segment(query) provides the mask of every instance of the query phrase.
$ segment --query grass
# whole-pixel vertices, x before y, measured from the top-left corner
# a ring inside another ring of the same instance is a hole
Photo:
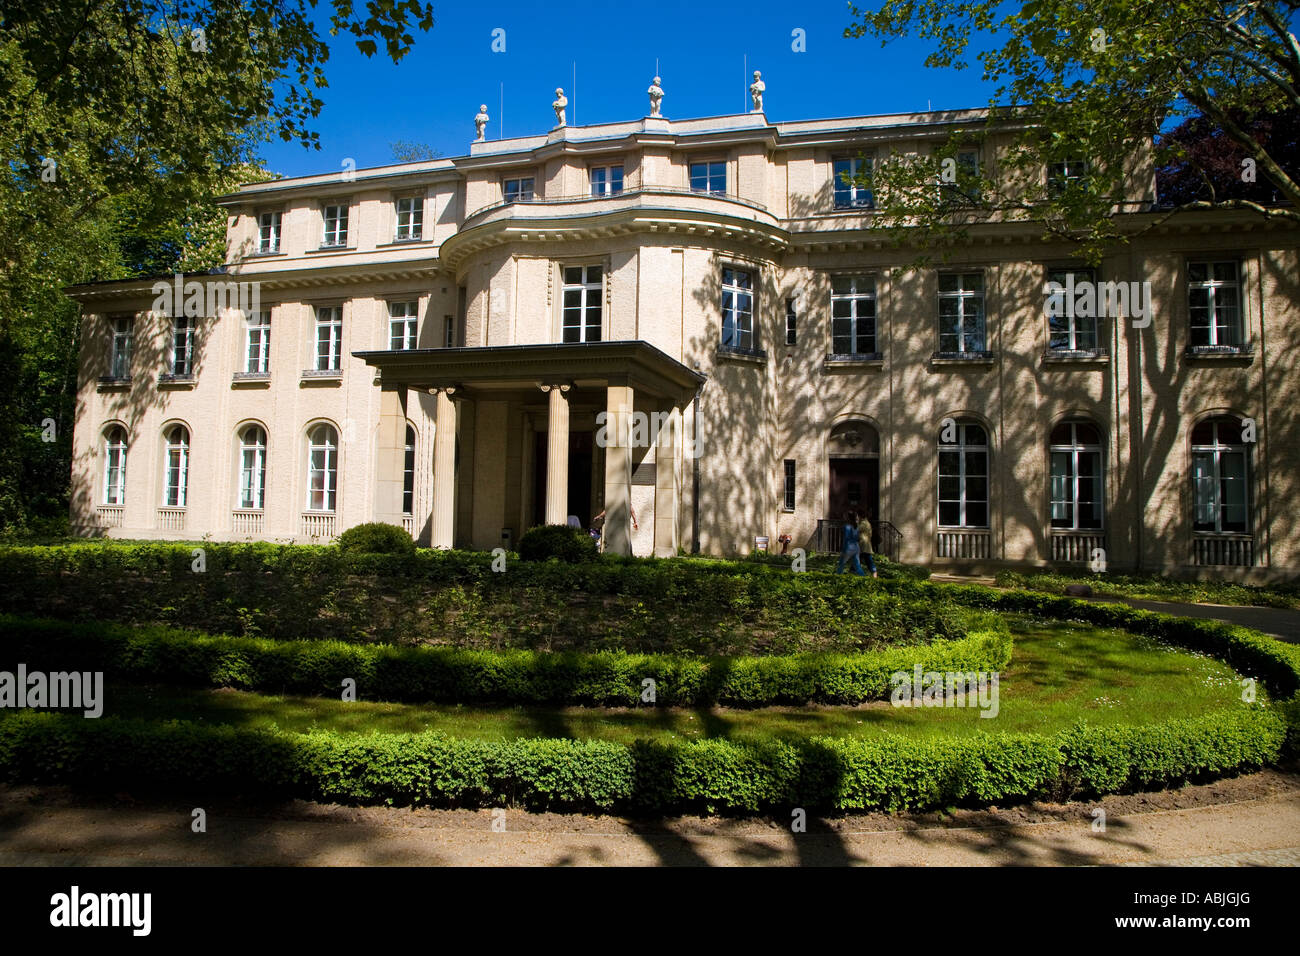
[[[1099,594],[1160,601],[1300,609],[1300,584],[1279,583],[1265,586],[1247,585],[1221,581],[1186,581],[1151,575],[1080,574],[1072,575],[1049,572],[1027,574],[1011,571],[997,573],[996,582],[999,587],[1020,588],[1063,595],[1066,586],[1077,584],[1088,584]]]
[[[722,708],[680,709],[629,709],[447,706],[335,701],[321,698],[268,696],[228,690],[190,691],[164,687],[110,686],[105,713],[304,731],[317,728],[345,731],[413,732],[433,728],[461,738],[498,739],[543,736],[630,742],[639,738],[738,738],[767,735],[785,738],[820,736],[864,737],[890,733],[918,737],[1001,731],[1051,733],[1066,729],[1082,718],[1094,724],[1144,724],[1241,705],[1237,674],[1221,662],[1120,631],[1018,616],[1009,618],[1016,643],[1012,664],[1000,677],[999,715],[994,719],[980,718],[978,709],[892,707],[887,702],[856,707],[782,707],[748,711]]]

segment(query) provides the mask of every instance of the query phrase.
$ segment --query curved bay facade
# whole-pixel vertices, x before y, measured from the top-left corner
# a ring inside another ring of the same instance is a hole
[[[192,314],[159,306],[160,286],[142,279],[73,288],[85,314],[73,479],[73,522],[83,533],[145,538],[323,541],[364,520],[402,524],[426,546],[497,548],[539,522],[589,524],[604,511],[606,550],[637,554],[746,553],[764,538],[769,547],[835,548],[841,515],[852,508],[874,519],[877,548],[905,560],[964,569],[1054,564],[1270,578],[1300,574],[1300,402],[1297,232],[1241,213],[1189,213],[1154,225],[1154,171],[1141,155],[1126,160],[1131,198],[1120,218],[1143,233],[1091,269],[1032,224],[985,221],[947,259],[922,269],[872,229],[871,193],[845,184],[836,173],[893,150],[922,153],[961,128],[983,129],[982,111],[771,124],[760,114],[559,128],[543,136],[474,143],[466,157],[249,185],[222,200],[229,214],[229,263],[225,275],[184,277],[205,292]],[[1046,300],[1045,283],[1096,286],[1126,296],[1116,317],[1071,314]],[[970,160],[995,177],[1003,141],[993,135]]]

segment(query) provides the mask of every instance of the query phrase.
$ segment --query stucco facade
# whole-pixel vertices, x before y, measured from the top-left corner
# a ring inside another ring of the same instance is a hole
[[[836,195],[835,160],[896,150],[920,152],[984,116],[975,111],[769,124],[761,114],[556,128],[548,135],[474,143],[466,157],[249,185],[222,200],[229,213],[227,274],[190,280],[253,282],[271,329],[268,352],[240,307],[204,308],[185,337],[149,279],[76,287],[84,318],[73,478],[73,523],[84,532],[133,537],[322,541],[363,520],[404,524],[423,545],[494,548],[542,521],[587,525],[604,510],[606,549],[638,554],[739,553],[790,534],[790,547],[831,547],[842,512],[851,506],[876,520],[879,546],[904,560],[966,568],[1061,563],[1249,577],[1300,575],[1300,378],[1292,359],[1300,342],[1300,233],[1241,214],[1184,214],[1132,241],[1090,273],[1030,223],[987,222],[942,266],[907,270],[916,252],[896,249],[870,228],[873,212]],[[1063,270],[1101,282],[1150,282],[1150,324],[1104,316],[1063,343],[1045,313],[1044,281]],[[1129,221],[1141,224],[1154,197],[1154,172],[1140,154],[1128,161]],[[997,176],[1001,142],[993,136],[977,155],[985,175]],[[413,337],[401,325],[410,301],[419,309]],[[1206,347],[1205,301],[1215,328]]]

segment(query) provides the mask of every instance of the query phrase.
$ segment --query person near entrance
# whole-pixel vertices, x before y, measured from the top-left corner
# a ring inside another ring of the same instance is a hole
[[[599,550],[603,552],[603,526],[605,522],[606,511],[602,509],[602,511],[593,518],[590,533],[593,538],[597,543]],[[633,532],[639,529],[637,518],[635,511],[629,504],[629,508]]]
[[[841,554],[834,573],[838,574],[843,572],[846,562],[849,562],[855,574],[865,576],[859,557],[860,548],[859,539],[858,518],[856,512],[850,511],[845,515],[844,538]]]
[[[868,517],[864,512],[857,524],[859,547],[860,552],[873,578],[878,578],[878,570],[874,560],[872,543],[873,533],[873,527]]]

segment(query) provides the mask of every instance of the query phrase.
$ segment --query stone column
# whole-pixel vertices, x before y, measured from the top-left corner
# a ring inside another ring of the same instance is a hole
[[[631,503],[632,451],[628,444],[634,397],[633,387],[626,385],[608,385],[607,390],[605,493],[605,520],[603,528],[604,551],[611,554],[631,555]]]
[[[373,521],[403,526],[403,493],[406,417],[406,398],[405,389],[382,390],[375,463],[375,493],[373,507]]]
[[[545,521],[549,525],[566,525],[568,516],[569,410],[567,395],[570,385],[549,385],[541,387],[548,393],[549,406],[548,411],[546,494]]]
[[[658,432],[655,450],[654,553],[656,557],[671,557],[676,555],[679,545],[677,513],[679,500],[676,479],[677,451],[681,444],[681,411],[675,406],[670,409],[670,416]]]
[[[435,437],[434,442],[434,479],[431,544],[433,548],[448,549],[453,548],[455,515],[455,465],[457,426],[457,409],[449,389],[436,389]]]

